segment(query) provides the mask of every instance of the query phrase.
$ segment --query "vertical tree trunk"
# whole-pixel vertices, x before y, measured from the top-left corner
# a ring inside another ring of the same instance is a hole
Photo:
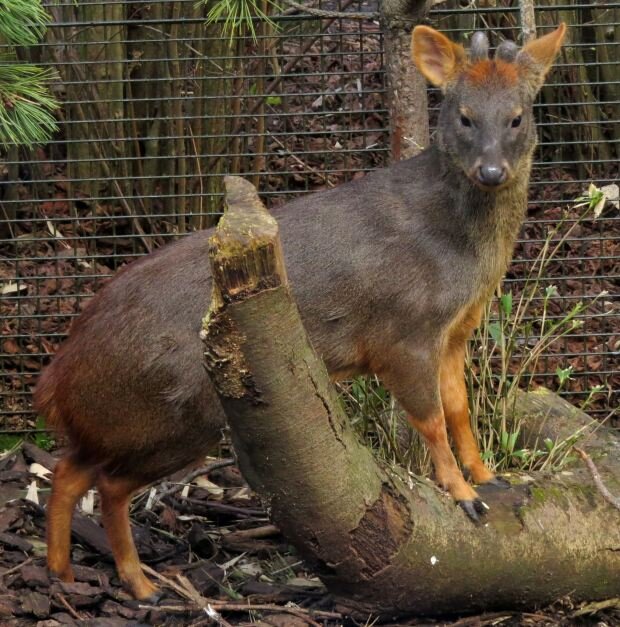
[[[158,189],[158,179],[162,173],[163,166],[159,157],[162,153],[162,142],[161,137],[165,124],[163,110],[162,83],[150,80],[160,76],[163,62],[151,61],[162,57],[161,35],[147,23],[163,20],[163,3],[157,2],[151,5],[131,4],[128,8],[135,21],[129,28],[128,56],[135,61],[130,64],[128,90],[128,107],[129,117],[136,121],[131,125],[131,133],[138,139],[134,145],[134,155],[142,157],[133,161],[133,172],[139,182],[137,188],[140,194],[146,197],[143,201],[143,210],[146,214],[161,211],[160,203],[155,200]]]
[[[596,64],[588,64],[587,35],[586,24],[589,19],[587,9],[581,8],[569,9],[566,3],[556,0],[556,4],[561,5],[556,18],[547,12],[538,15],[549,22],[559,20],[565,22],[569,27],[567,35],[570,42],[562,48],[563,59],[572,67],[555,69],[555,76],[559,76],[563,70],[564,76],[554,86],[543,89],[541,101],[548,105],[548,114],[552,120],[568,120],[580,123],[572,126],[553,126],[542,130],[547,137],[559,145],[557,159],[569,161],[574,161],[578,176],[585,179],[597,177],[597,172],[601,171],[600,164],[588,164],[599,159],[610,161],[610,145],[606,140],[604,131],[605,115],[591,81],[596,78]],[[568,105],[558,107],[557,86],[562,83],[570,83],[562,87],[565,95],[561,100]],[[564,143],[569,139],[573,140],[572,144]]]
[[[10,146],[6,151],[6,159],[9,163],[6,167],[6,173],[2,178],[2,194],[0,197],[0,237],[14,237],[15,235],[11,222],[17,218],[18,214],[17,212],[18,206],[17,202],[19,198],[18,192],[19,170],[18,160],[19,150],[17,146]]]
[[[618,48],[620,44],[620,8],[592,8],[593,21],[597,24],[594,28],[596,44],[596,50],[600,73],[598,79],[603,81],[602,92],[604,100],[608,103],[604,108],[608,119],[617,121],[610,125],[610,135],[613,142],[610,146],[610,153],[614,155],[616,159],[620,158],[620,113],[620,62],[618,58]]]
[[[235,40],[219,37],[220,31],[219,25],[213,24],[207,27],[207,34],[212,38],[209,46],[213,59],[207,59],[205,69],[207,79],[205,85],[205,100],[207,121],[205,125],[206,135],[205,152],[209,157],[204,161],[206,166],[204,184],[205,201],[204,208],[207,213],[215,213],[221,209],[220,196],[223,190],[222,175],[226,170],[233,172],[239,171],[240,134],[245,125],[240,118],[233,117],[242,113],[243,104],[241,96],[243,92],[243,65],[238,59],[242,56],[244,49],[244,40],[240,37]],[[212,226],[217,221],[214,216],[206,221],[206,226]],[[230,160],[213,156],[226,154],[230,155]],[[232,100],[232,94],[239,95]],[[233,133],[238,137],[229,137]],[[231,130],[236,124],[236,130]]]
[[[61,76],[67,83],[66,95],[71,104],[65,105],[68,173],[70,179],[78,179],[72,182],[69,189],[71,196],[97,197],[102,191],[101,187],[104,174],[100,161],[96,160],[93,143],[99,138],[100,130],[94,121],[99,116],[93,115],[96,106],[94,102],[105,95],[105,88],[95,94],[91,86],[105,79],[105,61],[106,57],[105,28],[103,24],[104,6],[87,0],[79,5],[65,5],[62,10],[62,21],[70,25],[64,27],[57,44],[64,44],[63,51],[57,59]],[[50,36],[54,34],[54,29],[49,29]],[[99,152],[104,147],[98,146]]]
[[[395,161],[415,156],[429,144],[429,130],[427,106],[426,81],[413,64],[411,58],[411,32],[416,23],[419,23],[429,10],[431,4],[426,0],[385,0],[381,5],[381,18],[384,37],[384,54],[388,85],[388,105],[390,109],[391,133],[391,159]]]
[[[520,17],[522,36],[523,34],[523,44],[535,39],[537,34],[534,3],[533,0],[519,0]]]

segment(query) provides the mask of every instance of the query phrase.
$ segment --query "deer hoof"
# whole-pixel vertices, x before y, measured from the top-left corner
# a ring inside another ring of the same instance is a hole
[[[481,521],[481,517],[485,514],[488,507],[482,500],[477,498],[472,500],[464,500],[458,501],[458,505],[463,509],[466,514],[473,522],[480,523]]]
[[[165,596],[164,592],[160,589],[158,589],[141,602],[147,604],[154,605],[158,605],[159,603]]]
[[[502,489],[510,489],[511,485],[509,481],[498,476],[495,476],[490,480],[481,485]]]
[[[145,605],[154,606],[158,606],[162,601],[166,599],[166,595],[164,591],[159,588],[147,596],[140,599],[134,598],[126,602],[127,606],[133,609],[138,610],[141,606]]]

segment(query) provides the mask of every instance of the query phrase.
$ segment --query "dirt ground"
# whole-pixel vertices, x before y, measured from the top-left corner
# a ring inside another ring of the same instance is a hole
[[[189,482],[181,475],[155,487],[157,499],[151,489],[135,499],[132,508],[133,535],[149,576],[158,582],[164,593],[157,605],[138,604],[122,588],[115,573],[107,540],[98,519],[97,497],[83,502],[75,515],[72,528],[75,583],[65,584],[48,575],[45,564],[44,504],[50,492],[49,472],[57,458],[28,442],[0,460],[0,625],[51,627],[63,625],[110,627],[152,625],[253,625],[278,627],[374,625],[374,618],[343,615],[318,578],[310,572],[272,524],[256,496],[246,486],[231,458],[223,458],[204,467],[220,467]],[[582,605],[573,604],[569,598],[562,598],[550,607],[521,612],[495,612],[481,615],[438,619],[404,619],[390,625],[510,626],[583,625],[611,626],[620,624],[620,600]]]

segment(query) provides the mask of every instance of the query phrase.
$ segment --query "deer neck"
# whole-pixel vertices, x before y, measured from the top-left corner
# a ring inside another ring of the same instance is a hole
[[[444,164],[444,167],[454,170],[448,174],[457,183],[452,187],[454,191],[452,195],[455,213],[460,219],[463,232],[470,248],[478,261],[480,282],[488,284],[492,291],[504,274],[512,256],[515,242],[526,212],[530,170],[531,170],[531,157],[527,157],[521,165],[508,185],[496,191],[486,191],[479,188],[462,171],[456,172],[454,166]]]

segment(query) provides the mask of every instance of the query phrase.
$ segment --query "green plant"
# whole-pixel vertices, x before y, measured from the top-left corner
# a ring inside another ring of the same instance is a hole
[[[37,430],[34,434],[33,440],[36,446],[44,450],[51,450],[55,445],[55,440],[46,429],[45,419],[38,415],[35,425]]]
[[[31,441],[40,448],[46,450],[51,450],[55,445],[55,440],[51,434],[47,431],[44,419],[39,416],[35,423],[35,431],[31,434],[0,434],[0,454],[18,448],[26,440]]]
[[[401,408],[376,376],[359,376],[350,381],[339,384],[342,401],[353,425],[361,436],[371,447],[381,459],[391,464],[397,464],[410,473],[427,474],[431,468],[430,457],[427,450],[423,445],[419,435],[408,423]]]
[[[231,40],[245,30],[256,40],[255,20],[263,21],[275,28],[275,25],[269,17],[268,12],[264,9],[269,6],[277,8],[277,3],[272,0],[219,0],[213,3],[207,14],[207,24],[217,22],[222,24],[222,29],[225,34],[229,36]],[[201,2],[207,2],[207,0],[201,0]]]
[[[568,335],[583,324],[582,316],[604,293],[600,294],[588,304],[577,302],[559,318],[550,315],[551,300],[559,294],[555,285],[542,286],[542,280],[549,265],[577,226],[591,213],[597,218],[604,203],[600,190],[591,184],[587,196],[578,198],[574,209],[584,209],[570,225],[568,213],[548,232],[538,255],[531,266],[521,291],[516,299],[511,292],[503,293],[498,289],[497,300],[492,301],[486,309],[483,321],[470,348],[466,370],[471,411],[485,460],[493,469],[500,471],[512,468],[530,469],[561,465],[566,459],[573,442],[544,443],[544,448],[532,450],[518,447],[521,425],[519,420],[511,420],[517,388],[528,388],[536,375],[539,360],[556,340]],[[573,369],[569,367],[556,369],[559,391],[570,380]]]
[[[605,389],[605,385],[599,384],[591,387],[585,400],[581,403],[580,408],[584,412],[590,405],[595,396],[601,394]]]
[[[3,4],[3,9],[0,13],[0,32],[10,45],[32,45],[37,43],[43,36],[50,18],[40,2],[23,0],[6,0]]]
[[[12,434],[0,434],[0,454],[3,454],[9,451],[16,449],[20,446],[24,439],[21,436]]]
[[[54,77],[56,73],[29,64],[19,63],[14,50],[9,49],[8,53],[0,54],[0,144],[5,148],[10,145],[31,145],[47,141],[57,127],[52,113],[58,106],[56,101],[47,90],[46,83]],[[5,0],[0,13],[0,37],[11,47],[33,45],[43,36],[49,19],[39,0]]]

